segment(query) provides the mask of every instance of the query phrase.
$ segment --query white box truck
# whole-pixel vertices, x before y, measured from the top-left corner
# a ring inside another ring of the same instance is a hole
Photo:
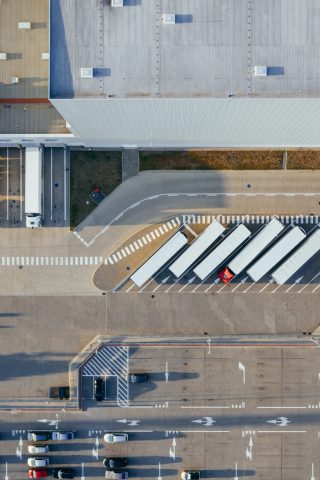
[[[31,228],[37,228],[42,226],[42,187],[43,183],[42,178],[43,152],[42,147],[27,147],[25,151],[25,203],[26,227]]]
[[[221,225],[218,221],[214,220],[204,231],[204,232],[197,237],[193,242],[175,261],[169,268],[169,269],[177,278],[181,276],[214,242],[224,231],[225,227]]]
[[[234,276],[239,274],[274,240],[284,228],[277,218],[273,218],[268,224],[264,226],[244,248],[240,252],[218,275],[221,280],[225,283],[228,283]]]
[[[179,231],[175,234],[156,252],[130,277],[133,282],[139,287],[140,287],[156,273],[184,246],[187,244],[188,240],[186,236]]]
[[[274,271],[271,275],[277,284],[282,285],[288,280],[308,261],[320,250],[320,229],[317,229],[310,237],[306,239],[300,247],[286,260]]]
[[[253,281],[257,282],[265,275],[269,272],[285,257],[301,242],[305,239],[306,235],[303,230],[299,227],[295,226],[287,233],[269,250],[256,262],[246,272],[250,277]]]
[[[193,271],[202,281],[222,264],[246,239],[250,237],[251,233],[248,228],[241,224],[236,227]]]

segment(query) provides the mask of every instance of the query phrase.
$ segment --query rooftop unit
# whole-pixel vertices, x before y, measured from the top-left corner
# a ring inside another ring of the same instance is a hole
[[[93,78],[93,68],[91,67],[82,67],[80,70],[80,74],[81,78]]]
[[[18,22],[18,29],[27,29],[25,30],[31,29],[31,23],[29,22]]]
[[[162,22],[165,24],[175,24],[176,22],[175,14],[163,14],[162,17]]]
[[[267,75],[267,66],[255,66],[254,69],[254,76],[261,77],[266,77]]]

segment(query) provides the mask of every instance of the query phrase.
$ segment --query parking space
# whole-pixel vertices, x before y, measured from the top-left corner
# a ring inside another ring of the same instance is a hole
[[[68,225],[69,211],[68,207],[69,201],[69,153],[66,149],[57,147],[53,148],[44,148],[43,180],[44,192],[43,191],[44,227],[59,227]],[[24,149],[12,148],[0,148],[0,225],[4,227],[25,227],[24,208],[24,170],[25,168]]]
[[[0,148],[0,201],[0,224],[3,226],[11,226],[18,227],[24,225],[23,218],[24,203],[23,198],[24,193],[23,184],[24,159],[22,150],[17,148]]]
[[[239,223],[243,223],[251,232],[251,237],[244,242],[222,265],[203,280],[199,279],[193,270],[222,240],[216,241],[184,274],[177,278],[172,274],[168,267],[185,251],[182,250],[170,260],[170,263],[158,271],[156,275],[139,288],[128,277],[115,291],[126,292],[179,293],[201,293],[229,294],[234,292],[247,294],[248,292],[257,294],[262,293],[316,293],[320,287],[320,252],[316,255],[299,270],[286,284],[279,286],[275,284],[269,273],[258,282],[252,281],[245,271],[236,276],[226,285],[218,278],[218,273],[252,238],[272,217],[268,216],[231,215],[214,217],[220,220],[226,228],[224,237],[233,231]],[[310,236],[318,227],[319,216],[279,216],[279,220],[283,223],[284,227],[281,237],[288,233],[293,224],[301,227]],[[184,216],[183,221],[189,230],[194,233],[194,238],[206,228],[213,217],[209,216]],[[280,236],[269,247],[278,241]],[[198,222],[194,223],[198,217]]]

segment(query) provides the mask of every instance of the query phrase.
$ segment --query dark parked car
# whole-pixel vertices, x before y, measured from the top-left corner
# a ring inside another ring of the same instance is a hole
[[[66,468],[57,468],[52,470],[52,476],[57,479],[73,479],[74,477],[74,473],[75,473],[74,469]]]
[[[139,383],[148,381],[148,375],[144,373],[131,373],[130,375],[130,379],[131,383]]]
[[[199,480],[200,478],[200,472],[198,471],[183,471],[181,474],[181,479],[184,480]]]
[[[106,469],[111,470],[113,470],[119,468],[123,468],[127,466],[127,459],[122,457],[115,457],[111,458],[105,458],[103,461],[103,465]]]
[[[54,399],[57,398],[61,400],[68,400],[70,397],[70,390],[69,386],[64,386],[66,387],[61,386],[59,387],[51,387],[49,392],[50,398]]]
[[[94,393],[96,401],[103,401],[104,399],[104,382],[102,378],[100,377],[94,379]]]
[[[27,437],[29,442],[30,441],[46,441],[50,439],[51,439],[51,432],[45,432],[38,431],[34,432],[28,432]]]

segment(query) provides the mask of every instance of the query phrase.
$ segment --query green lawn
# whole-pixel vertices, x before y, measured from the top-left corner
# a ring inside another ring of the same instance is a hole
[[[106,152],[102,151],[70,151],[70,226],[73,230],[97,205],[88,197],[93,189],[94,185],[98,184],[101,190],[107,195],[111,193],[122,182],[122,153],[119,151]]]

